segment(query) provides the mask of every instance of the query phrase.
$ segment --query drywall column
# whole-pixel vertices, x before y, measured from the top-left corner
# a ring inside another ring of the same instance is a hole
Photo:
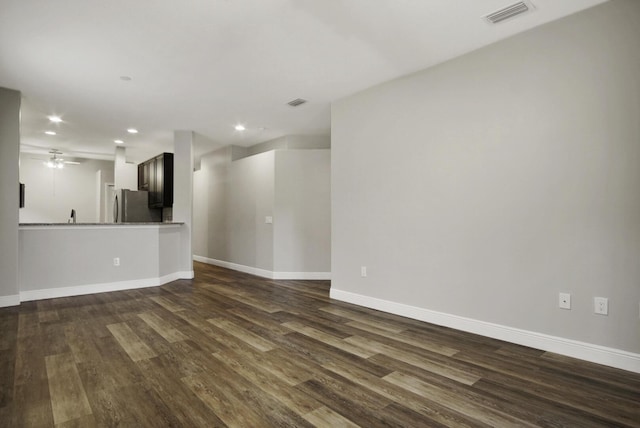
[[[19,185],[20,110],[21,98],[20,92],[0,87],[0,227],[0,307],[17,305],[20,303],[19,294],[18,261]]]
[[[126,163],[126,151],[125,147],[116,147],[115,153],[114,174],[114,187],[117,189],[126,189],[137,190],[137,166],[134,164],[130,164]]]
[[[191,131],[174,131],[174,200],[172,212],[174,222],[184,222],[181,233],[181,249],[180,253],[181,261],[180,266],[184,277],[193,278],[192,226],[193,222],[193,151],[194,133]]]

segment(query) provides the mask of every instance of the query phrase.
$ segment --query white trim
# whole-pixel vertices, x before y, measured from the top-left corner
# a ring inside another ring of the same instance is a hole
[[[330,297],[334,299],[390,313],[443,326],[534,348],[613,367],[633,372],[640,373],[640,354],[573,340],[486,322],[389,301],[331,288]]]
[[[10,295],[8,296],[0,296],[0,308],[14,306],[18,306],[20,303],[20,295]]]
[[[234,270],[258,276],[270,279],[273,279],[273,272],[266,270],[249,266],[247,266],[220,260],[208,258],[201,256],[193,255],[193,260],[200,262],[217,266]]]
[[[270,279],[287,280],[330,280],[331,272],[275,272],[263,269],[210,258],[194,255],[193,260],[246,273]]]
[[[173,281],[179,279],[192,279],[196,276],[195,275],[193,270],[189,271],[185,271],[177,272],[170,275],[176,275],[176,278],[167,281],[162,283],[162,284]],[[164,278],[167,276],[163,277]]]
[[[55,298],[75,296],[99,293],[145,288],[158,286],[180,279],[189,279],[193,278],[193,271],[188,272],[177,272],[160,277],[116,282],[84,285],[45,289],[21,291],[19,297],[19,301],[30,301]]]
[[[273,272],[273,279],[282,280],[331,280],[331,272]]]

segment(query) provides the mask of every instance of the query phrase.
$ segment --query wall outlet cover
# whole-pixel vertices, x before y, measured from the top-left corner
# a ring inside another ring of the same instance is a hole
[[[568,293],[559,293],[559,307],[563,309],[571,309],[571,295]]]

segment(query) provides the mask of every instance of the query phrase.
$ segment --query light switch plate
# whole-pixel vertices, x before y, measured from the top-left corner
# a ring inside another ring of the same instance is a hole
[[[594,300],[594,312],[597,314],[604,315],[608,315],[608,298],[602,297],[595,297]]]
[[[265,219],[265,223],[268,224],[272,224],[273,222],[273,217],[271,216],[266,216]]]

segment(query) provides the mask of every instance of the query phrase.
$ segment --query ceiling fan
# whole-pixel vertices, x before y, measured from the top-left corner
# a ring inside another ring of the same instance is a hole
[[[66,165],[79,165],[81,162],[63,160],[65,159],[58,156],[64,154],[57,149],[49,150],[49,154],[51,154],[51,157],[43,162],[46,166],[50,168],[61,169]]]

